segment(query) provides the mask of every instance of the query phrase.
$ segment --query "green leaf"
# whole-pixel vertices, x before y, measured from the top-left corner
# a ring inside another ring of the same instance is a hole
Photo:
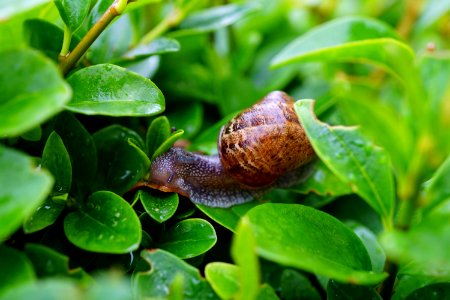
[[[60,299],[63,294],[65,300],[78,300],[83,299],[81,290],[76,287],[75,283],[66,279],[60,278],[53,278],[38,281],[35,283],[30,283],[22,285],[14,289],[9,290],[9,292],[1,296],[0,299],[3,300],[11,299],[20,300],[37,299],[56,300]]]
[[[429,212],[435,207],[439,205],[445,201],[450,199],[450,187],[449,183],[450,173],[450,155],[445,161],[439,168],[432,177],[429,184],[425,187],[425,199],[426,207],[424,208],[425,212]]]
[[[42,137],[42,130],[41,126],[38,126],[28,131],[21,135],[21,138],[28,141],[39,141]]]
[[[346,300],[357,299],[378,300],[383,299],[375,292],[374,288],[364,286],[360,286],[348,284],[344,284],[336,282],[333,280],[329,280],[327,287],[327,299],[332,300]]]
[[[126,253],[131,251],[137,249],[141,240],[141,226],[138,218],[131,206],[121,197],[111,192],[104,191],[100,191],[91,195],[80,209],[67,215],[64,221],[64,230],[66,235],[70,242],[85,250],[106,253]]]
[[[94,187],[96,190],[103,189],[109,190],[120,194],[125,192],[132,188],[139,180],[141,180],[148,171],[148,159],[143,157],[141,152],[129,144],[130,138],[140,149],[144,149],[144,144],[140,136],[135,132],[125,127],[117,125],[112,125],[97,132],[93,135],[97,150],[98,160],[98,170],[96,180]]]
[[[25,218],[31,214],[36,208],[47,196],[50,192],[53,185],[53,179],[47,171],[34,167],[31,159],[23,154],[0,145],[0,241],[4,240],[7,236],[11,234],[18,228]]]
[[[64,209],[66,204],[57,202],[51,198],[47,198],[44,202],[37,207],[31,216],[26,219],[23,225],[23,229],[25,233],[29,234],[40,230],[45,228],[53,224],[57,219]]]
[[[384,248],[388,257],[392,260],[405,263],[412,261],[416,264],[422,265],[423,273],[440,274],[445,274],[450,275],[450,252],[446,250],[450,249],[450,201],[448,201],[446,207],[439,208],[429,214],[419,223],[406,232],[398,230],[383,233],[379,239]]]
[[[183,20],[179,26],[179,30],[171,34],[177,36],[182,35],[203,33],[217,30],[230,25],[238,21],[259,8],[250,2],[246,4],[231,4],[210,8],[190,14],[187,18]]]
[[[64,112],[59,114],[54,125],[54,129],[59,135],[63,141],[66,148],[70,156],[72,169],[72,183],[71,194],[83,198],[92,186],[97,170],[97,150],[93,138],[78,120],[70,112]]]
[[[1,1],[0,4],[0,22],[3,21],[7,20],[15,15],[17,15],[21,13],[31,9],[36,6],[40,5],[44,3],[50,2],[50,0],[7,0],[5,1]]]
[[[406,297],[405,300],[420,300],[424,299],[433,300],[447,299],[450,298],[450,283],[446,282],[442,282],[444,283],[439,283],[431,284],[429,285],[418,289],[413,292]]]
[[[205,275],[206,279],[218,296],[222,299],[234,299],[240,288],[239,277],[239,268],[236,266],[231,264],[219,262],[212,262],[207,264],[205,268]]]
[[[390,69],[390,59],[398,59],[398,56],[388,58],[389,51],[396,50],[407,56],[401,59],[408,59],[413,60],[413,53],[409,48],[396,40],[398,36],[394,30],[383,23],[376,20],[364,17],[348,17],[334,20],[333,20],[315,28],[304,35],[296,39],[289,44],[277,55],[272,59],[272,67],[277,67],[296,62],[342,60],[364,58],[370,62],[378,63]]]
[[[61,50],[62,42],[63,44],[64,33],[62,29],[52,23],[45,21],[41,19],[27,19],[23,25],[24,29],[24,33],[25,39],[30,47],[41,51],[48,57],[57,62]],[[78,44],[80,40],[75,36],[73,36],[70,45],[69,50],[71,50]]]
[[[184,130],[185,135],[184,138],[188,140],[195,136],[201,128],[203,121],[204,115],[203,111],[203,106],[199,103],[194,102],[187,105],[179,104],[175,107],[175,110],[167,114],[168,119],[170,120],[170,124],[176,128]]]
[[[89,49],[86,55],[89,61],[95,64],[107,63],[109,62],[114,63],[123,56],[129,48],[132,42],[132,36],[130,33],[133,29],[129,15],[123,15],[113,23],[109,25],[95,41]]]
[[[55,183],[53,189],[54,193],[63,194],[68,193],[70,190],[72,179],[72,169],[69,155],[65,147],[61,138],[56,132],[52,132],[47,140],[45,147],[44,147],[42,159],[41,163],[43,167],[47,169],[51,172],[55,179]]]
[[[351,188],[346,184],[341,181],[337,176],[333,174],[327,166],[323,162],[319,161],[312,166],[311,175],[304,181],[293,186],[289,186],[289,190],[299,193],[308,194],[306,193],[312,192],[318,195],[327,196],[337,196],[344,195],[352,193]]]
[[[35,274],[32,266],[30,262],[24,254],[12,248],[0,244],[0,255],[1,259],[0,268],[0,296],[9,290],[14,290],[18,286],[23,284],[30,283],[34,282],[35,278]]]
[[[337,126],[333,127],[321,122],[313,115],[313,100],[296,101],[295,109],[303,125],[313,147],[316,153],[326,166],[331,170],[344,182],[351,185],[353,191],[362,197],[381,217],[386,227],[390,229],[394,210],[394,189],[390,163],[389,159],[384,150],[375,146],[362,135],[358,129],[350,127],[343,127]]]
[[[178,194],[174,193],[159,193],[154,191],[150,191],[140,190],[136,195],[140,200],[146,212],[157,222],[161,223],[166,221],[174,215],[178,206],[179,200]]]
[[[71,75],[67,80],[74,90],[74,94],[72,99],[67,108],[72,111],[89,115],[128,116],[150,116],[162,112],[165,108],[164,98],[161,92],[152,81],[118,66],[107,64],[102,64],[85,68],[78,71]]]
[[[90,276],[80,268],[72,269],[69,268],[69,259],[67,256],[63,255],[52,249],[42,245],[29,243],[25,247],[25,252],[28,257],[31,261],[38,277],[53,277],[64,276],[69,277],[73,279],[83,280],[87,282],[91,280]]]
[[[258,300],[278,300],[280,299],[277,295],[273,288],[270,285],[266,284],[262,284],[260,288],[258,294],[256,298]]]
[[[154,119],[151,123],[147,131],[146,137],[147,151],[148,157],[152,157],[156,150],[163,142],[169,138],[171,131],[170,124],[166,116],[161,116]]]
[[[139,45],[127,52],[120,58],[114,61],[116,64],[116,62],[141,60],[149,57],[154,55],[158,55],[166,53],[176,52],[180,50],[180,45],[177,40],[165,37],[161,37],[146,45]]]
[[[257,248],[257,252],[264,258],[281,264],[299,268],[320,275],[326,276],[341,282],[345,282],[357,284],[377,284],[385,278],[386,274],[373,272],[369,256],[361,240],[347,227],[330,215],[306,206],[291,204],[264,204],[254,208],[248,212],[246,218],[255,235]]]
[[[236,299],[254,299],[257,295],[260,282],[260,268],[258,258],[256,253],[257,251],[257,241],[255,235],[247,218],[243,218],[239,223],[232,243],[231,254],[233,260],[240,269],[239,277],[240,289]]]
[[[61,17],[64,22],[73,33],[81,26],[89,11],[91,5],[90,0],[54,0],[54,2],[59,11]]]
[[[0,97],[0,137],[13,136],[19,135],[35,127],[63,109],[71,94],[70,89],[61,76],[60,72],[54,64],[42,55],[35,51],[27,49],[11,50],[0,52],[0,90],[2,90]]]
[[[176,276],[180,276],[183,278],[184,290],[184,299],[219,299],[204,279],[200,275],[199,271],[190,265],[170,253],[163,250],[145,250],[141,252],[141,256],[150,267],[147,271],[139,271],[136,269],[133,275],[133,289],[138,299],[147,298],[161,298],[165,299],[169,294],[170,287]]]
[[[166,152],[171,148],[176,141],[177,140],[184,134],[184,130],[180,129],[174,132],[156,149],[151,158],[152,161],[157,157]]]
[[[304,298],[306,299],[317,300],[321,299],[320,295],[317,291],[312,285],[306,276],[294,270],[287,269],[282,272],[281,277],[281,291],[280,296],[284,299],[299,299]]]
[[[231,231],[235,232],[239,221],[250,209],[260,204],[254,201],[238,205],[227,208],[210,207],[198,204],[196,206],[204,213],[209,217],[218,223]]]
[[[188,219],[177,223],[166,231],[158,243],[157,246],[183,259],[195,257],[206,252],[214,246],[217,240],[216,232],[211,224],[205,220],[201,219]]]

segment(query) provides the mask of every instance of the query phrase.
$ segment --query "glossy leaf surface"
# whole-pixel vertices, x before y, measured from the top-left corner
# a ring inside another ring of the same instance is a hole
[[[351,185],[352,190],[363,198],[381,217],[384,221],[386,226],[390,224],[394,209],[394,190],[393,181],[389,159],[384,150],[375,146],[356,128],[337,126],[333,127],[319,121],[315,116],[313,112],[313,106],[314,102],[310,100],[302,100],[295,103],[295,109],[302,123],[316,153],[326,166],[331,170],[344,182]]]
[[[158,243],[158,247],[172,253],[178,257],[184,259],[194,257],[204,253],[213,247],[217,240],[216,232],[210,223],[202,219],[187,219],[177,223],[166,231],[163,237]]]
[[[50,192],[53,185],[53,178],[47,171],[36,168],[30,158],[23,154],[0,145],[0,240],[2,240],[15,231],[20,225],[24,219],[30,215],[47,196]]]
[[[165,107],[164,98],[161,92],[152,81],[118,66],[107,64],[102,64],[89,67],[76,72],[67,79],[75,92],[71,101],[68,105],[68,109],[72,111],[89,115],[130,116],[150,116],[162,112]]]
[[[375,284],[385,279],[385,274],[372,272],[372,268],[369,256],[364,246],[357,236],[348,228],[335,218],[323,212],[302,205],[280,204],[265,204],[254,208],[247,214],[249,224],[255,235],[257,248],[257,252],[264,258],[281,264],[299,268],[303,270],[309,271],[335,279],[341,282],[348,282],[362,284]]]
[[[48,119],[55,114],[63,110],[64,106],[69,100],[71,93],[70,88],[63,80],[57,67],[43,55],[35,51],[27,49],[13,50],[0,52],[0,88],[2,92],[0,96],[0,137],[11,136],[17,136],[35,127]]]
[[[213,289],[221,299],[233,299],[236,295],[239,290],[240,286],[239,279],[239,268],[236,266],[231,264],[218,262],[213,262],[206,265],[205,270],[205,275],[206,279]]]
[[[179,200],[178,194],[174,193],[163,193],[152,191],[140,190],[136,195],[140,200],[146,212],[156,221],[160,223],[164,222],[171,218],[174,214],[178,206]]]
[[[67,215],[64,221],[64,230],[67,237],[72,243],[85,250],[106,253],[125,253],[137,249],[141,240],[141,228],[139,220],[136,214],[128,203],[122,198],[111,192],[102,191],[92,194],[87,200],[85,205],[78,210]]]
[[[54,2],[59,11],[61,17],[66,25],[72,31],[70,32],[74,32],[79,28],[86,17],[89,11],[91,5],[90,0],[55,0]]]

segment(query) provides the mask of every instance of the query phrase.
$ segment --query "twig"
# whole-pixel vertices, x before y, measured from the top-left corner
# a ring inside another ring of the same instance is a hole
[[[92,44],[111,22],[114,18],[120,15],[125,9],[127,4],[127,0],[115,0],[114,2],[94,25],[86,34],[78,44],[72,52],[70,52],[68,56],[62,57],[60,59],[60,68],[63,74],[66,74],[79,60],[84,54],[87,50]]]

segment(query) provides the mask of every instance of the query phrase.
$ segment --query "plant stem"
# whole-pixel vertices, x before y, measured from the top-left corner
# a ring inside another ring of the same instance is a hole
[[[87,33],[82,39],[72,52],[67,56],[62,57],[60,60],[60,68],[63,74],[67,74],[67,73],[79,60],[84,54],[87,50],[92,44],[111,22],[112,20],[123,12],[127,4],[127,0],[115,0],[114,2],[94,25]]]
[[[399,35],[405,38],[409,36],[416,20],[419,15],[420,10],[422,5],[423,0],[408,0],[406,6],[407,4],[405,13],[403,17],[397,26],[397,31]]]
[[[167,31],[172,27],[177,25],[184,17],[184,15],[181,10],[180,10],[176,8],[170,13],[170,15],[158,24],[142,38],[139,44],[148,44],[163,34]]]
[[[64,33],[63,42],[60,54],[61,59],[62,58],[66,57],[70,50],[70,46],[72,35],[72,33],[70,29],[66,24],[64,27]]]

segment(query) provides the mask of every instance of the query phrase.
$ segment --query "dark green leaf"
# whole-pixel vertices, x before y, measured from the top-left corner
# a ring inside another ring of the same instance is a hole
[[[18,229],[23,220],[31,214],[36,208],[47,196],[50,192],[53,185],[53,179],[49,173],[33,166],[31,159],[23,154],[0,145],[0,241]]]
[[[248,212],[246,217],[255,235],[258,254],[267,259],[285,265],[295,267],[344,282],[363,284],[377,284],[385,278],[385,274],[372,272],[370,258],[363,244],[351,230],[335,218],[325,213],[302,205],[284,204],[264,204],[254,208]]]
[[[0,52],[0,90],[2,90],[0,97],[0,137],[11,136],[17,136],[35,127],[63,109],[71,94],[69,86],[64,81],[61,76],[60,72],[55,65],[42,55],[35,51],[27,49],[13,50]]]
[[[38,126],[28,131],[21,135],[21,139],[22,138],[28,141],[39,141],[42,137],[42,130],[41,126]]]
[[[44,52],[46,56],[57,62],[62,46],[64,33],[62,29],[51,23],[40,19],[29,19],[24,22],[24,33],[25,39],[30,47]],[[79,40],[76,36],[73,36],[70,45],[70,50],[74,48],[78,44]]]
[[[54,2],[59,11],[60,15],[64,22],[73,33],[81,26],[89,11],[91,2],[90,0],[54,0]]]
[[[72,179],[72,169],[69,155],[65,147],[61,138],[56,132],[52,132],[49,137],[44,148],[42,159],[41,163],[43,167],[47,169],[51,172],[55,179],[55,183],[53,189],[54,193],[63,194],[67,194],[70,190]]]
[[[152,157],[158,147],[170,136],[171,132],[170,124],[166,116],[162,116],[154,119],[151,123],[147,131],[146,137],[147,151],[148,157]]]
[[[296,101],[295,109],[302,123],[314,149],[318,156],[325,164],[331,170],[344,182],[351,185],[353,191],[362,197],[381,217],[386,227],[391,228],[394,209],[394,189],[390,163],[389,159],[384,150],[375,146],[362,135],[358,129],[349,127],[332,127],[317,120],[313,112],[313,101],[309,100]]]
[[[257,295],[260,282],[260,267],[257,255],[257,247],[255,235],[247,218],[243,218],[239,223],[232,243],[231,254],[233,260],[239,268],[239,278],[240,288],[237,297],[239,299],[254,299]]]
[[[347,284],[338,283],[333,280],[329,280],[327,288],[327,299],[334,300],[350,300],[357,299],[378,300],[383,299],[375,292],[374,288],[364,286],[360,286]]]
[[[162,37],[155,40],[147,45],[139,45],[124,54],[118,61],[124,61],[122,60],[128,61],[141,60],[150,57],[150,56],[179,51],[180,49],[180,45],[178,41],[174,39]]]
[[[162,112],[165,107],[164,98],[161,92],[152,81],[118,66],[107,64],[102,64],[89,67],[76,72],[67,79],[75,92],[71,101],[68,105],[68,109],[72,111],[90,115],[131,116],[150,116]]]
[[[178,206],[179,199],[178,194],[174,193],[159,193],[154,191],[150,191],[140,190],[136,195],[140,200],[146,212],[156,221],[160,223],[164,222],[171,218],[175,212]]]
[[[171,34],[178,36],[179,35],[202,33],[212,31],[231,25],[259,8],[252,3],[247,3],[245,4],[230,4],[206,9],[189,15],[179,26],[180,30]]]
[[[167,116],[170,121],[171,125],[178,129],[183,129],[185,134],[184,138],[189,140],[198,133],[203,123],[204,114],[203,113],[203,106],[199,103],[190,103],[192,104],[186,105],[179,104],[173,112],[167,114]]]
[[[184,134],[184,130],[180,129],[174,132],[156,149],[151,158],[152,161],[157,157],[166,152],[171,148],[176,141],[177,140]]]
[[[85,204],[78,210],[67,215],[64,221],[64,230],[67,237],[73,244],[85,250],[106,253],[126,253],[131,251],[137,249],[141,240],[141,226],[138,218],[131,206],[121,197],[111,192],[103,191],[94,193],[90,196]]]
[[[260,204],[256,201],[252,201],[244,204],[237,205],[227,208],[210,207],[202,205],[195,205],[209,217],[221,225],[230,230],[234,232],[236,230],[238,223],[243,216],[252,208]]]
[[[25,252],[32,263],[37,276],[41,278],[44,277],[52,277],[65,276],[70,277],[74,279],[83,280],[87,282],[91,279],[89,275],[80,268],[72,269],[69,268],[69,258],[66,256],[59,253],[52,249],[42,245],[29,243],[25,247]]]
[[[32,266],[30,262],[24,254],[18,251],[3,245],[0,245],[0,255],[1,259],[0,270],[0,297],[1,299],[3,294],[9,290],[14,290],[18,286],[29,283],[34,282],[35,278],[35,274]]]
[[[320,295],[317,291],[311,284],[307,277],[297,271],[289,269],[285,269],[281,275],[281,289],[280,296],[283,298],[281,299],[292,300],[304,298],[305,299],[317,300],[321,299]]]
[[[205,270],[205,275],[206,279],[216,293],[222,299],[234,299],[236,295],[240,288],[239,277],[239,268],[236,266],[231,264],[219,262],[213,262],[206,265]]]
[[[332,173],[328,167],[319,160],[312,168],[310,176],[304,181],[289,188],[291,190],[298,193],[302,193],[306,194],[312,192],[324,196],[338,196],[352,193],[351,188],[346,184],[341,181],[337,176]]]
[[[410,294],[404,299],[406,300],[421,300],[425,299],[430,300],[437,300],[446,299],[450,298],[450,283],[447,282],[432,284],[429,285],[416,290]]]
[[[78,120],[69,112],[64,112],[58,116],[54,125],[54,129],[62,139],[67,150],[70,156],[72,168],[72,186],[71,193],[82,198],[84,197],[92,186],[93,181],[97,170],[97,152],[93,138]]]
[[[132,188],[139,180],[141,180],[148,171],[148,159],[143,157],[141,152],[129,144],[130,138],[140,149],[144,149],[144,144],[140,136],[133,131],[124,127],[117,125],[113,125],[96,132],[93,136],[97,148],[98,162],[98,168],[95,189],[105,189],[116,192],[120,194],[125,192]]]
[[[31,216],[26,219],[23,225],[23,229],[25,233],[32,233],[38,231],[47,227],[48,226],[53,224],[57,219],[65,207],[64,203],[57,202],[49,197],[41,204],[37,207]]]
[[[132,41],[132,37],[130,33],[132,31],[132,27],[129,15],[124,15],[108,27],[102,33],[89,49],[87,53],[87,59],[94,64],[98,64],[112,62],[116,62],[128,49]]]
[[[137,298],[165,298],[168,296],[171,284],[177,275],[183,277],[184,293],[184,299],[219,299],[204,279],[200,275],[199,271],[174,255],[162,250],[145,250],[140,253],[143,258],[150,266],[149,271],[138,271],[138,268],[133,275],[133,289]]]
[[[194,257],[204,253],[213,247],[217,240],[216,232],[210,223],[202,219],[188,219],[177,223],[166,231],[157,245],[160,248],[170,252],[175,255],[183,259]]]

